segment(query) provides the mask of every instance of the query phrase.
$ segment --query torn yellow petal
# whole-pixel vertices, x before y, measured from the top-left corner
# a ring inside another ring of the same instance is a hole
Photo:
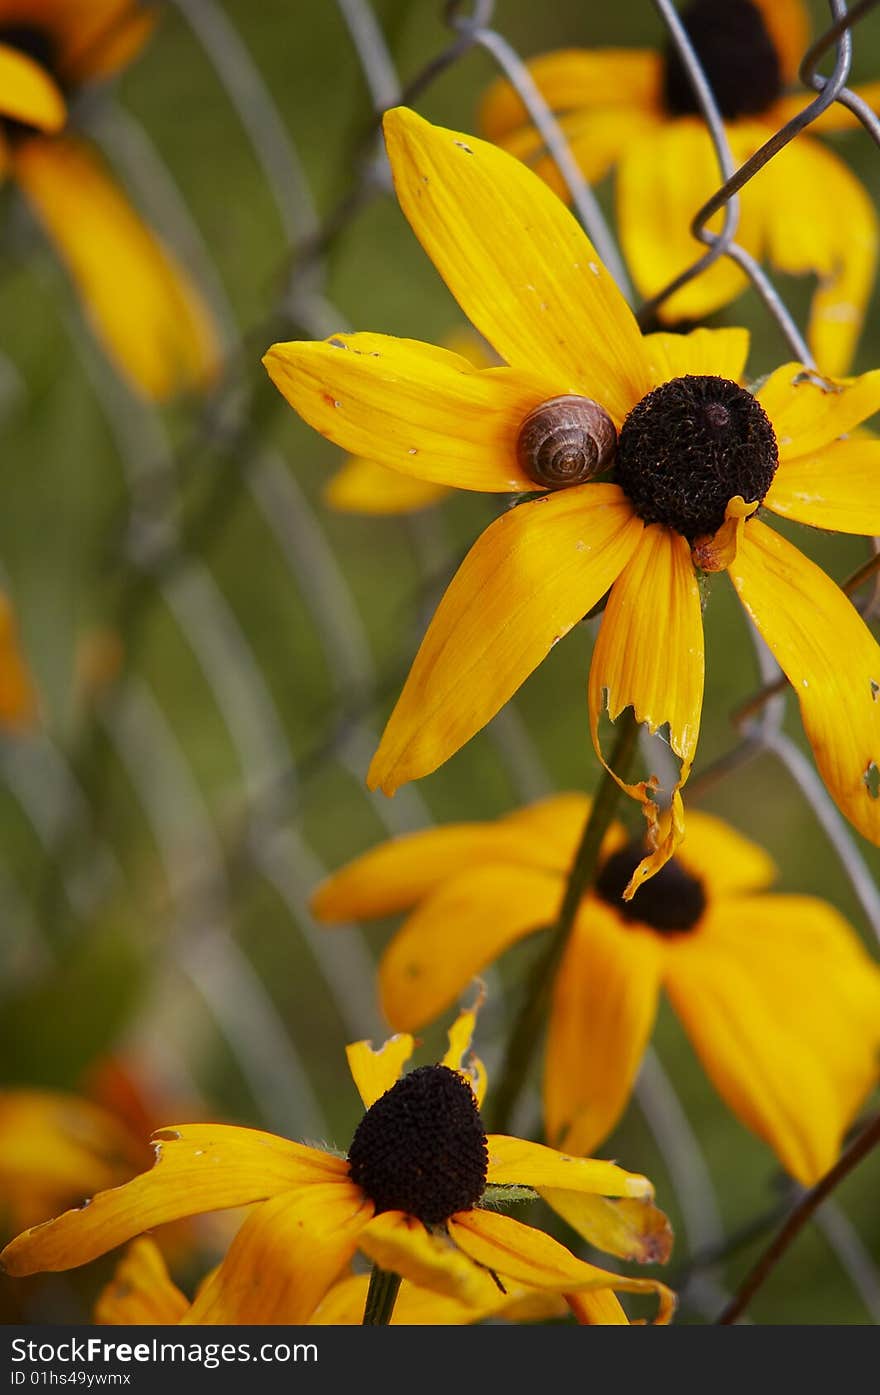
[[[725,512],[725,521],[714,534],[707,534],[695,539],[692,551],[692,561],[695,567],[705,572],[712,573],[726,570],[735,559],[742,538],[745,520],[756,512],[760,501],[747,502],[738,494],[728,502]]]
[[[581,392],[599,401],[617,424],[651,387],[638,326],[619,290],[577,221],[536,175],[507,153],[474,137],[435,127],[404,107],[385,113],[384,128],[398,199],[414,231],[470,321],[509,364],[553,377],[557,393]]]
[[[613,1129],[628,1103],[657,1012],[664,955],[661,937],[635,923],[624,925],[613,910],[591,899],[582,906],[555,980],[544,1071],[544,1115],[548,1139],[576,1153],[591,1153]]]
[[[482,1106],[487,1080],[484,1062],[471,1051],[471,1047],[478,1013],[485,1000],[485,989],[482,984],[471,1007],[461,1011],[448,1031],[448,1048],[440,1063],[460,1073],[473,1090],[478,1106]]]
[[[813,454],[838,438],[851,432],[880,409],[880,370],[874,370],[848,380],[823,377],[797,363],[788,363],[775,370],[755,394],[773,424],[779,448],[780,462],[785,462]]]
[[[555,1149],[510,1136],[490,1134],[488,1138],[489,1156],[487,1185],[523,1185],[542,1190],[546,1188],[611,1197],[653,1198],[653,1189],[648,1179],[640,1174],[630,1173],[611,1162],[559,1152]]]
[[[368,784],[391,794],[401,783],[430,773],[452,755],[494,716],[553,647],[600,599],[633,554],[644,529],[617,485],[588,483],[517,506],[495,521],[476,542],[444,595],[421,646],[368,773]]]
[[[776,878],[777,868],[764,848],[748,839],[726,822],[704,812],[689,809],[686,834],[676,854],[679,861],[694,875],[700,879],[711,898],[727,897],[732,894],[760,890],[770,885]]]
[[[506,862],[474,868],[448,880],[430,896],[421,902],[389,944],[379,966],[379,985],[383,1012],[395,1029],[415,1031],[452,1005],[475,977],[521,937],[554,923],[561,903],[563,883],[559,875]]]
[[[880,844],[880,801],[877,788],[880,751],[880,649],[868,628],[839,587],[818,567],[783,538],[757,520],[751,520],[730,574],[743,604],[789,680],[800,704],[802,720],[822,778],[839,808],[866,838]]]
[[[509,492],[533,490],[536,484],[517,465],[516,442],[523,420],[535,407],[555,393],[554,385],[534,372],[474,368],[466,359],[432,345],[375,334],[339,334],[326,341],[276,343],[262,360],[271,379],[288,402],[313,427],[341,448],[431,483],[482,491]]]
[[[855,437],[835,442],[810,455],[802,455],[781,464],[764,502],[764,507],[780,515],[817,528],[868,536],[880,533],[880,441]]]
[[[550,1188],[540,1188],[540,1195],[566,1222],[593,1246],[627,1261],[643,1263],[665,1263],[672,1253],[673,1233],[667,1216],[648,1199],[612,1199]]]
[[[445,1235],[429,1232],[421,1221],[414,1217],[398,1211],[388,1211],[377,1215],[363,1231],[359,1243],[361,1250],[380,1268],[394,1272],[416,1285],[453,1298],[468,1306],[478,1305],[485,1294],[483,1277],[466,1256],[455,1247]]]
[[[52,133],[59,131],[65,124],[67,113],[65,100],[55,81],[39,63],[20,50],[0,42],[0,115],[18,121],[42,131]]]
[[[646,335],[645,344],[655,382],[659,385],[673,378],[688,375],[707,375],[723,377],[738,383],[743,379],[750,345],[750,333],[745,329],[730,327],[718,329],[698,328],[686,334],[660,332]]]
[[[20,641],[15,613],[6,595],[0,592],[0,725],[11,730],[22,730],[34,725],[38,715],[38,698],[32,677],[26,663]]]
[[[152,1239],[143,1237],[132,1242],[115,1269],[113,1277],[98,1296],[93,1315],[94,1322],[103,1325],[172,1325],[178,1323],[189,1309],[189,1301],[171,1280],[162,1253]]]
[[[606,606],[590,669],[588,696],[591,732],[596,753],[609,770],[599,739],[600,716],[605,708],[612,722],[630,706],[638,722],[646,724],[651,733],[668,724],[670,746],[681,761],[679,778],[672,792],[672,817],[663,821],[652,797],[656,779],[630,784],[611,771],[623,790],[641,803],[648,825],[649,856],[638,867],[625,894],[628,900],[646,877],[659,870],[673,853],[684,829],[679,792],[688,777],[697,745],[703,694],[704,668],[703,632],[699,590],[686,539],[658,524],[645,528],[634,555],[613,586]]]
[[[373,1214],[373,1206],[353,1183],[341,1177],[336,1183],[318,1183],[300,1191],[276,1197],[252,1211],[237,1234],[220,1266],[204,1285],[182,1322],[188,1325],[262,1325],[306,1323],[335,1280],[350,1261]]]
[[[547,53],[530,60],[527,65],[529,75],[552,110],[557,113],[610,106],[654,110],[660,101],[662,67],[660,55],[649,50],[603,48],[594,50],[566,49]],[[479,111],[479,127],[488,139],[496,142],[529,122],[528,111],[511,83],[500,77],[487,90]]]
[[[217,373],[219,357],[217,330],[206,306],[171,253],[138,217],[111,179],[98,156],[83,143],[67,138],[28,140],[14,147],[13,173],[76,285],[90,323],[119,371],[147,398],[163,399],[177,392],[207,385]]]
[[[370,1041],[364,1040],[347,1045],[346,1054],[351,1075],[365,1108],[369,1109],[379,1098],[397,1082],[405,1065],[412,1056],[415,1044],[413,1038],[407,1034],[398,1034],[388,1039],[379,1049],[374,1049]]]
[[[85,1204],[16,1237],[0,1255],[0,1263],[12,1275],[61,1270],[81,1265],[156,1226],[176,1219],[260,1201],[300,1186],[347,1177],[347,1163],[324,1153],[260,1131],[224,1125],[187,1124],[161,1130],[153,1136],[156,1159],[153,1168],[123,1185],[97,1193]]]
[[[365,458],[351,457],[337,472],[325,487],[324,498],[328,505],[338,511],[382,516],[411,513],[436,504],[447,495],[447,486],[404,474]]]

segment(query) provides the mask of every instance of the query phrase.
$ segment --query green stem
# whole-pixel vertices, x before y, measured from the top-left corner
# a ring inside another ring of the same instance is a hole
[[[394,1272],[383,1270],[374,1264],[372,1268],[362,1325],[389,1325],[390,1323],[402,1278]]]
[[[529,980],[528,990],[512,1028],[502,1076],[493,1096],[491,1132],[502,1133],[508,1130],[511,1117],[527,1079],[532,1057],[546,1021],[555,974],[565,949],[584,893],[595,880],[602,845],[615,813],[621,794],[620,786],[609,772],[605,771],[597,789],[567,881],[558,917],[549,931],[548,944]],[[609,766],[625,779],[635,750],[638,726],[631,708],[619,717],[616,743],[609,761]]]

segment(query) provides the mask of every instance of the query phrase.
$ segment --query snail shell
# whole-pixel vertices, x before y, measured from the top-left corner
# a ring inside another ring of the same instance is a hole
[[[547,400],[538,406],[523,421],[517,440],[517,457],[520,467],[536,484],[546,489],[559,489],[583,483],[601,471],[610,463],[616,449],[617,433],[612,420],[600,405],[587,397],[576,395],[564,395]]]

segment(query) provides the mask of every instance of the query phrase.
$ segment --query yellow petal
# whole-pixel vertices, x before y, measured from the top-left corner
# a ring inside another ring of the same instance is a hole
[[[784,1167],[804,1185],[810,1185],[832,1165],[839,1145],[839,1105],[812,1042],[792,1029],[767,1000],[750,959],[701,932],[698,936],[680,936],[671,950],[665,988],[705,1069],[720,1095],[740,1120],[773,1148]],[[779,993],[792,991],[780,982]]]
[[[566,1304],[558,1295],[528,1289],[522,1285],[511,1286],[505,1294],[501,1292],[488,1273],[476,1271],[473,1279],[480,1289],[480,1301],[471,1307],[452,1297],[417,1287],[405,1281],[401,1284],[391,1320],[391,1325],[404,1326],[470,1325],[492,1317],[514,1322],[539,1321],[566,1316]],[[314,1325],[361,1325],[369,1284],[369,1275],[348,1275],[333,1287],[311,1320]]]
[[[399,1034],[390,1038],[376,1051],[370,1041],[365,1040],[350,1044],[345,1049],[351,1075],[364,1105],[367,1110],[388,1090],[397,1082],[407,1061],[412,1057],[415,1044],[413,1038],[407,1034]]]
[[[724,521],[715,533],[702,535],[694,540],[691,556],[694,566],[705,572],[712,573],[726,570],[735,560],[742,538],[746,519],[752,516],[759,506],[759,500],[745,501],[741,495],[736,495],[726,504]]]
[[[665,1286],[650,1280],[640,1280],[609,1273],[576,1258],[565,1248],[543,1232],[515,1221],[512,1217],[482,1210],[458,1214],[449,1224],[449,1230],[456,1244],[476,1261],[498,1274],[539,1289],[544,1288],[566,1293],[599,1289],[658,1294],[662,1310],[674,1306],[674,1298]]]
[[[93,1319],[98,1325],[173,1325],[180,1321],[189,1308],[189,1301],[171,1280],[162,1253],[152,1239],[143,1237],[131,1243],[115,1270],[113,1277],[102,1291],[96,1302]]]
[[[768,257],[782,271],[795,275],[815,273],[820,281],[813,297],[808,330],[809,345],[822,372],[840,375],[848,370],[873,287],[878,245],[878,222],[873,203],[860,181],[833,152],[814,140],[802,137],[789,144],[754,180],[754,197],[764,203]],[[816,189],[822,189],[822,198],[816,198]]]
[[[632,707],[637,720],[654,732],[668,723],[670,746],[682,763],[672,799],[679,802],[679,790],[688,778],[698,740],[704,681],[703,631],[699,591],[688,546],[683,537],[660,525],[647,527],[634,555],[614,585],[604,613],[590,669],[589,698],[591,732],[596,753],[605,765],[599,738],[599,721],[604,707],[613,722],[626,707]],[[651,852],[636,870],[625,895],[629,898],[644,879],[660,869],[673,853],[680,836],[681,818],[673,818],[665,835],[661,832],[658,807],[651,797],[656,780],[629,784],[612,772],[623,790],[641,802],[648,823]]]
[[[659,332],[646,336],[645,343],[655,382],[659,385],[670,379],[691,374],[719,376],[738,383],[743,379],[750,345],[749,330],[731,327],[718,329],[698,328],[686,334]]]
[[[483,1277],[467,1257],[453,1246],[445,1235],[429,1233],[422,1222],[399,1211],[387,1211],[375,1217],[363,1232],[359,1242],[361,1250],[380,1268],[397,1273],[419,1287],[452,1297],[468,1306],[477,1306],[485,1295]]]
[[[628,1261],[644,1263],[665,1263],[671,1254],[673,1233],[667,1216],[649,1200],[624,1199],[616,1200],[555,1189],[540,1188],[541,1197],[574,1229],[594,1247]]]
[[[96,156],[87,146],[69,138],[33,139],[15,147],[14,174],[76,285],[86,314],[109,356],[134,387],[150,398],[161,399],[181,390],[206,385],[219,367],[217,333],[208,310],[175,259],[133,211]]]
[[[332,1183],[318,1183],[263,1203],[248,1216],[232,1243],[225,1259],[201,1290],[182,1322],[186,1324],[233,1325],[299,1324],[307,1322],[335,1280],[349,1262],[373,1213],[373,1207],[356,1185],[342,1178]]]
[[[404,514],[432,506],[446,496],[446,486],[410,476],[365,458],[351,457],[330,480],[324,491],[325,502],[337,511],[381,516]]]
[[[487,1080],[485,1067],[481,1059],[471,1051],[471,1047],[478,1013],[485,1000],[485,989],[481,986],[472,1006],[460,1012],[448,1032],[448,1048],[440,1063],[460,1073],[473,1090],[478,1106],[482,1106]]]
[[[650,388],[639,329],[628,306],[578,223],[540,179],[507,153],[476,138],[433,126],[403,107],[385,114],[385,136],[398,199],[419,240],[471,322],[508,363],[555,378],[558,392],[580,392],[598,400],[617,423]]]
[[[659,936],[634,924],[624,924],[611,909],[591,899],[581,910],[555,981],[544,1072],[544,1107],[547,1136],[575,1153],[590,1153],[615,1126],[627,1104],[653,1026],[657,1008],[664,950]]]
[[[553,111],[561,112],[610,106],[632,107],[653,110],[660,100],[661,55],[649,50],[603,48],[598,50],[567,49],[547,53],[529,61],[527,67],[531,78]],[[500,77],[488,89],[480,106],[479,127],[489,140],[497,141],[530,121],[527,110],[510,82]]]
[[[281,394],[309,424],[343,449],[429,482],[475,490],[503,492],[535,490],[535,482],[523,473],[516,460],[516,442],[523,420],[540,403],[555,394],[553,383],[530,371],[499,369],[477,370],[464,358],[433,346],[376,334],[339,334],[324,342],[293,342],[273,345],[262,361]]]
[[[324,1153],[260,1131],[222,1125],[189,1124],[159,1131],[154,1137],[156,1160],[152,1170],[110,1190],[99,1192],[86,1204],[13,1239],[0,1256],[0,1264],[12,1275],[68,1269],[85,1263],[155,1226],[185,1217],[259,1201],[302,1185],[346,1177],[347,1163]]]
[[[598,183],[613,167],[630,144],[652,128],[655,120],[651,114],[640,108],[615,105],[605,108],[580,110],[559,118],[558,123],[570,151],[584,179],[590,184]],[[565,202],[571,202],[570,189],[553,156],[547,152],[543,138],[534,126],[525,126],[513,132],[499,143],[510,153],[530,166],[541,179]]]
[[[811,455],[803,455],[782,464],[764,501],[765,507],[782,516],[816,527],[838,532],[873,535],[880,532],[880,441],[856,438],[837,441]]]
[[[474,868],[448,880],[417,907],[385,951],[378,972],[383,1013],[396,1029],[414,1030],[428,1023],[452,1004],[477,974],[523,936],[553,923],[560,909],[563,881],[557,874],[505,863]]]
[[[56,132],[64,126],[67,114],[64,98],[53,78],[38,62],[21,51],[0,42],[0,114],[46,132]]]
[[[880,765],[880,648],[860,616],[833,580],[789,543],[757,520],[749,523],[737,560],[730,573],[743,604],[789,680],[800,703],[802,719],[822,778],[841,811],[869,841],[880,844],[880,803],[875,782]]]
[[[764,849],[744,836],[724,821],[706,813],[689,809],[686,835],[676,854],[679,861],[694,875],[700,879],[712,899],[743,892],[761,890],[775,880],[777,870],[773,861]]]
[[[823,378],[797,363],[788,363],[776,370],[759,389],[757,397],[772,422],[777,438],[781,463],[811,455],[857,427],[880,409],[880,370],[874,370],[848,380]]]
[[[588,1291],[576,1294],[567,1295],[570,1308],[578,1323],[582,1325],[629,1325],[626,1315],[619,1301],[611,1290],[599,1290],[594,1292]]]
[[[819,117],[812,120],[809,129],[811,134],[827,134],[835,132],[863,129],[859,118],[839,101],[835,101]],[[781,98],[774,106],[772,116],[774,125],[777,129],[802,112],[815,97],[815,93],[803,91]],[[880,82],[874,82],[853,85],[852,90],[865,101],[876,112],[880,107]]]
[[[90,0],[87,5],[72,3],[68,0],[40,0],[39,9],[57,44],[59,69],[70,84],[109,77],[132,61],[148,39],[158,19],[158,12],[153,6],[134,3],[130,0]]]
[[[368,784],[389,794],[406,781],[430,773],[453,754],[494,716],[553,647],[601,598],[634,552],[643,529],[617,485],[587,484],[517,506],[495,521],[476,542],[447,590],[427,632],[368,773]]]
[[[0,591],[0,724],[12,730],[23,729],[33,725],[38,715],[38,702],[35,687],[21,647],[15,613],[7,597]]]
[[[802,0],[753,0],[754,5],[761,13],[764,23],[779,57],[782,79],[787,85],[797,78],[800,65],[809,44],[811,30],[809,14]]]
[[[651,1198],[654,1190],[647,1178],[639,1174],[629,1173],[612,1162],[563,1153],[543,1145],[504,1135],[490,1134],[488,1138],[489,1152],[487,1185],[522,1185],[542,1190],[546,1188],[565,1190],[574,1194],[592,1194],[610,1197]]]

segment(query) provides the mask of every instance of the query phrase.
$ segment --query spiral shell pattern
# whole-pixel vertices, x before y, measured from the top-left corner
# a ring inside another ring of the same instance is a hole
[[[617,435],[612,420],[600,405],[587,397],[569,394],[550,399],[539,405],[523,421],[517,440],[517,459],[522,470],[541,488],[555,490],[581,484],[602,471],[611,463],[616,449]]]

